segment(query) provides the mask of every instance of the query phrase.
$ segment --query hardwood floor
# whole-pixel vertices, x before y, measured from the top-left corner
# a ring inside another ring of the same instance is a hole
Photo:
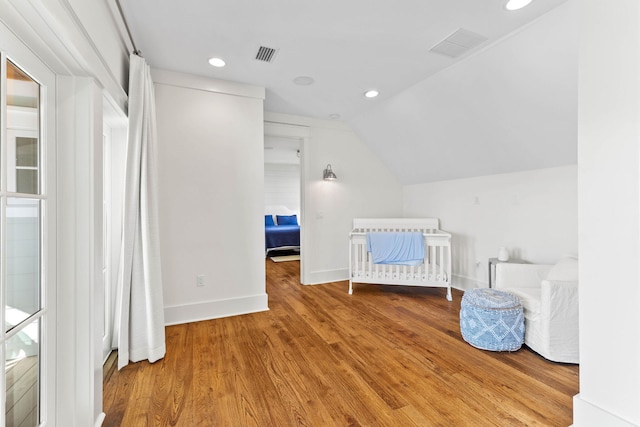
[[[459,329],[460,292],[454,291],[454,302],[446,302],[444,289],[357,285],[352,296],[347,295],[347,282],[302,287],[298,282],[299,262],[275,263],[266,259],[270,311],[235,317],[167,327],[167,356],[154,364],[139,362],[105,375],[104,396],[105,426],[269,426],[569,426],[572,421],[572,396],[578,392],[578,366],[551,363],[526,348],[512,353],[487,352],[473,348],[462,340]]]

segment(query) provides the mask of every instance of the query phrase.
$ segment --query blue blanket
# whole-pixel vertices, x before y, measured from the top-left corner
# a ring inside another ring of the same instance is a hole
[[[300,226],[296,225],[280,225],[278,226],[265,226],[265,249],[268,250],[281,247],[296,247],[300,246]]]
[[[425,256],[424,238],[422,232],[372,232],[366,234],[367,244],[367,250],[371,253],[373,262],[377,264],[394,264],[414,266],[420,265],[423,261]]]

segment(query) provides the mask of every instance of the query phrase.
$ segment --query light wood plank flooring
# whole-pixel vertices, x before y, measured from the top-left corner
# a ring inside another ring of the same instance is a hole
[[[459,329],[460,292],[454,291],[454,302],[446,302],[444,289],[356,285],[354,295],[348,296],[346,282],[312,286],[299,286],[299,262],[274,263],[266,259],[270,311],[241,316],[167,327],[167,357],[153,365],[145,362],[132,364],[120,371],[109,369],[105,376],[104,395],[105,426],[258,426],[263,427],[316,426],[569,426],[572,421],[572,396],[578,392],[578,366],[551,363],[526,348],[514,353],[487,352],[473,348],[462,340]]]

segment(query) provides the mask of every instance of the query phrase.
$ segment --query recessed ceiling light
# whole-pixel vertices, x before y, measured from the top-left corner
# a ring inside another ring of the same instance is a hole
[[[336,113],[332,114],[329,115],[330,119],[335,120],[337,120],[341,118],[341,115]]]
[[[209,59],[209,64],[215,67],[219,67],[217,68],[223,67],[227,64],[226,63],[223,59],[215,57]]]
[[[379,94],[380,93],[376,90],[372,90],[374,89],[370,90],[369,90],[364,93],[364,96],[368,98],[374,98],[378,96]]]
[[[508,0],[506,4],[505,3],[505,8],[510,11],[513,11],[518,10],[525,7],[530,4],[533,0]]]
[[[293,81],[295,84],[305,86],[313,84],[315,81],[312,77],[306,76],[297,76]]]

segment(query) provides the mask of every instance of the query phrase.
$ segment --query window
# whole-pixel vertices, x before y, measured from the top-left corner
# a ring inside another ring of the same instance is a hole
[[[4,399],[3,403],[5,426],[39,426],[42,419],[44,357],[48,357],[49,351],[43,344],[44,333],[48,326],[47,305],[44,297],[48,279],[43,273],[48,264],[45,246],[47,227],[46,222],[49,196],[44,190],[46,186],[43,180],[43,163],[42,98],[45,88],[3,53],[2,57],[3,83],[2,121],[3,129],[0,169],[0,246],[1,251],[0,276],[1,291],[0,296],[3,325],[0,331],[0,340],[5,367],[3,374]]]

